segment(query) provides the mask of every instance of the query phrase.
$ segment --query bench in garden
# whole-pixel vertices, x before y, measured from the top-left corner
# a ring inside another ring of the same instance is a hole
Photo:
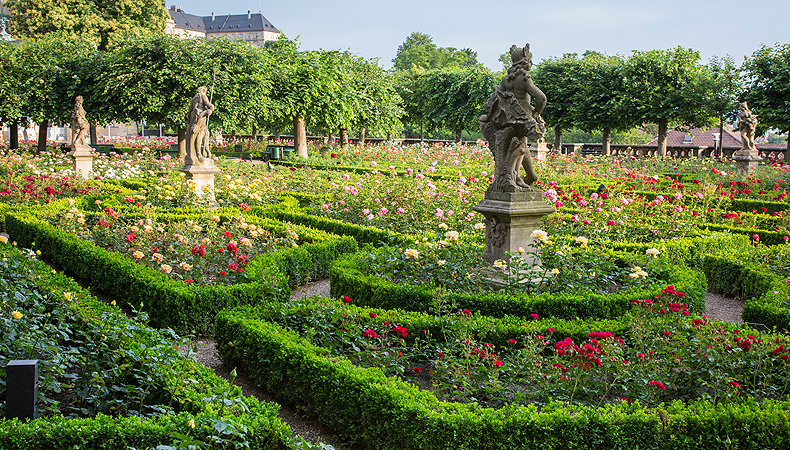
[[[272,159],[282,159],[289,156],[293,154],[294,150],[294,146],[276,145],[268,145],[265,151],[260,153],[263,155],[268,155]]]

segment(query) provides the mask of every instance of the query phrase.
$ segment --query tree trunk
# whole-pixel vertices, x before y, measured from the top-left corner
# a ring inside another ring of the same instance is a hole
[[[358,145],[362,146],[365,145],[365,139],[366,137],[365,132],[366,132],[365,128],[362,128],[360,131],[358,141]]]
[[[345,151],[349,149],[348,130],[345,128],[341,128],[339,129],[340,141],[341,149]]]
[[[387,134],[387,141],[390,142],[393,140],[392,135],[391,131],[390,133],[389,131]]]
[[[279,142],[281,139],[279,127],[275,127],[273,131],[274,131],[274,140],[275,142]]]
[[[668,119],[658,119],[658,134],[657,149],[656,156],[664,156],[667,151],[667,137],[668,123]]]
[[[257,141],[257,129],[255,125],[252,125],[252,139],[253,141]]]
[[[554,130],[555,137],[554,138],[554,151],[559,153],[562,154],[562,138],[561,140],[562,131],[559,127],[555,127]]]
[[[330,132],[328,138],[328,143],[333,144],[336,142],[336,135],[335,137],[334,133]]]
[[[460,126],[456,129],[456,142],[458,142],[460,144],[462,141],[462,136],[463,128],[464,127]]]
[[[231,133],[231,140],[235,145],[236,138],[236,134],[235,130],[232,130]]]
[[[179,158],[186,158],[186,128],[179,127],[177,131],[177,141],[179,154]]]
[[[47,131],[49,124],[49,120],[42,120],[39,126],[38,141],[37,145],[38,149],[38,152],[45,152],[47,148],[47,144],[46,139],[47,135]]]
[[[789,132],[788,131],[788,136],[786,148],[785,153],[785,162],[790,163],[790,128],[788,128]]]
[[[717,155],[721,155],[721,150],[724,144],[722,144],[724,141],[724,118],[720,116],[719,121],[719,139],[716,143],[716,148],[714,151],[714,155],[710,155],[712,156]]]
[[[306,123],[304,117],[294,117],[294,145],[297,155],[307,160],[308,156],[306,138]]]
[[[602,140],[602,155],[609,155],[611,152],[611,129],[607,127],[603,129]]]
[[[90,138],[90,145],[97,145],[97,132],[95,123],[91,122],[89,126]]]
[[[9,133],[10,149],[19,149],[19,122],[20,121],[16,120],[11,123]]]

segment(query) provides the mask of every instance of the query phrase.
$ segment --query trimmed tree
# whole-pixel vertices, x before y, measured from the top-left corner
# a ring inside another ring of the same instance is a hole
[[[772,127],[785,132],[790,132],[790,44],[777,44],[773,47],[763,46],[755,52],[745,62],[742,68],[748,76],[744,97],[751,109],[755,110],[759,118],[761,127]],[[790,162],[790,139],[788,139],[788,146],[785,152],[785,161]]]
[[[624,66],[624,83],[626,95],[624,106],[629,116],[641,123],[656,123],[658,127],[658,155],[664,155],[666,151],[666,138],[669,125],[698,127],[710,125],[712,115],[706,102],[708,96],[706,91],[709,87],[707,68],[700,64],[699,52],[679,47],[672,50],[635,51]]]

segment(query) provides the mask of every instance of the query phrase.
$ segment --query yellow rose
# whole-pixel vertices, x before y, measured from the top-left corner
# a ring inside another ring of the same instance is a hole
[[[12,318],[15,319],[20,319],[23,315],[19,311],[15,310],[11,313]]]

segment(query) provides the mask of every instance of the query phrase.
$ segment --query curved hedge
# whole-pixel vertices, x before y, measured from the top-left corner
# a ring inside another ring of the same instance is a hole
[[[170,340],[165,333],[140,325],[115,308],[98,301],[74,281],[39,261],[28,260],[9,244],[0,244],[0,256],[18,258],[35,271],[36,276],[30,279],[42,291],[62,298],[64,291],[72,294],[72,301],[65,303],[77,327],[91,322],[99,324],[103,333],[110,334],[109,324],[120,324],[117,335],[123,337],[122,346],[137,351],[142,367],[154,368],[162,373],[151,374],[151,379],[165,382],[162,388],[168,397],[161,402],[173,406],[176,414],[161,414],[157,417],[112,417],[100,414],[92,418],[68,419],[61,416],[45,417],[30,421],[0,419],[0,448],[7,450],[61,450],[82,448],[103,449],[153,448],[159,445],[170,445],[179,439],[177,435],[188,435],[197,442],[212,444],[217,436],[222,440],[217,446],[233,446],[247,440],[251,448],[272,449],[291,449],[291,429],[277,417],[278,406],[251,398],[243,399],[249,412],[241,413],[222,407],[218,401],[207,401],[206,397],[212,395],[227,399],[242,398],[241,387],[231,385],[211,370],[184,355],[177,368],[157,363],[168,358],[157,352],[176,352],[168,346],[154,345]],[[222,435],[214,426],[220,419],[240,433]],[[195,428],[189,426],[190,420],[194,420]]]
[[[396,378],[387,377],[378,369],[356,367],[344,357],[330,356],[327,349],[315,346],[298,335],[258,317],[252,307],[222,311],[217,318],[218,348],[223,359],[239,365],[258,383],[270,391],[280,393],[286,400],[316,412],[321,421],[361,447],[380,449],[565,449],[572,448],[669,449],[730,448],[734,442],[741,448],[782,449],[790,446],[790,405],[786,402],[767,401],[761,404],[751,401],[740,404],[729,403],[713,407],[707,402],[684,404],[678,401],[660,408],[648,409],[633,401],[602,407],[591,407],[553,403],[540,406],[513,406],[496,410],[475,405],[442,402],[432,395]]]
[[[487,316],[498,317],[509,315],[526,317],[534,313],[542,316],[569,319],[583,318],[612,319],[620,317],[632,307],[631,300],[635,298],[652,299],[660,290],[631,289],[623,292],[608,294],[564,292],[553,294],[511,294],[503,292],[466,293],[449,290],[442,294],[444,303],[471,310]],[[363,252],[344,256],[335,261],[329,273],[332,297],[350,296],[357,304],[384,309],[402,309],[411,311],[428,312],[433,307],[436,288],[432,286],[393,283],[377,276],[363,274],[359,267]],[[707,289],[705,277],[699,270],[681,266],[672,266],[664,279],[678,290],[687,294],[685,300],[689,305],[689,311],[699,313],[704,312],[704,299]]]
[[[181,283],[156,270],[138,264],[121,254],[108,251],[28,215],[20,213],[6,215],[6,225],[8,232],[20,245],[40,249],[44,258],[60,266],[70,274],[119,301],[149,313],[153,324],[159,327],[171,327],[181,332],[196,333],[210,333],[213,318],[222,308],[244,304],[255,304],[265,298],[285,300],[290,297],[290,286],[324,276],[328,271],[330,262],[340,255],[358,249],[354,239],[338,237],[323,239],[294,248],[263,255],[252,262],[248,268],[249,282],[230,285],[193,286]],[[301,233],[303,228],[295,227]]]

